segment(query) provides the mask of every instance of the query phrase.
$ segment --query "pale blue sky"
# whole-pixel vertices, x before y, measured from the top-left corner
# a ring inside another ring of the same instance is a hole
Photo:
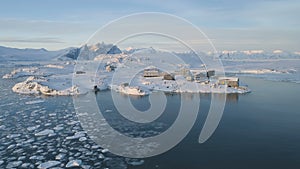
[[[254,0],[250,1],[236,0],[220,0],[168,1],[149,0],[143,1],[139,0],[127,1],[106,0],[102,1],[98,0],[28,0],[24,1],[16,0],[6,0],[1,2],[0,9],[0,45],[23,48],[46,48],[51,50],[74,46],[78,46],[84,43],[96,30],[110,21],[129,14],[140,12],[160,12],[169,13],[184,18],[197,26],[205,32],[214,43],[217,49],[224,50],[239,50],[260,49],[269,50],[280,49],[294,51],[300,51],[300,0]]]

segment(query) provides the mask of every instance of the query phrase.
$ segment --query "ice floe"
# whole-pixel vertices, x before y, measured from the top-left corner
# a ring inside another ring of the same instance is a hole
[[[54,132],[54,131],[50,129],[46,129],[37,133],[35,133],[35,136],[47,136],[45,135],[49,136],[55,133]]]
[[[77,132],[72,136],[69,136],[65,138],[68,140],[77,139],[85,136],[85,132]]]
[[[27,127],[28,132],[29,131],[33,131],[39,128],[40,126],[41,125],[37,125],[35,126]]]
[[[61,65],[51,64],[46,64],[48,65],[43,66],[47,68],[53,68],[62,69],[65,67]]]
[[[13,162],[9,162],[6,167],[7,168],[15,168],[19,167],[22,163],[22,161],[11,161]]]
[[[10,73],[6,74],[2,77],[3,79],[14,78],[22,76],[25,76],[36,75],[40,73],[36,71],[39,69],[36,67],[28,67],[26,68],[19,68],[14,70]]]
[[[56,155],[55,159],[57,160],[61,160],[64,159],[65,155],[66,157],[66,154],[60,153],[61,154]]]
[[[126,158],[127,165],[128,164],[134,166],[136,166],[144,164],[144,160],[140,159],[134,159]]]
[[[78,167],[82,164],[82,160],[73,160],[69,161],[66,165],[66,168],[77,167]]]
[[[48,161],[43,163],[42,163],[37,167],[40,169],[46,169],[54,167],[59,165],[61,162],[57,161]]]
[[[41,99],[40,100],[36,100],[30,101],[25,102],[25,104],[34,104],[43,103],[45,101]]]

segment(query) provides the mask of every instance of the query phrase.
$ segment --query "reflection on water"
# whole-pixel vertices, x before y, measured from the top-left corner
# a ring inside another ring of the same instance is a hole
[[[232,103],[237,103],[239,98],[239,94],[235,93],[231,93],[233,94],[227,94],[226,97],[226,101]]]

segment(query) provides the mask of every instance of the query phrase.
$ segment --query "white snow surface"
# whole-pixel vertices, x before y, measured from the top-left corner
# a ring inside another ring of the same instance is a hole
[[[15,84],[12,89],[14,92],[22,94],[36,94],[53,95],[78,95],[79,93],[78,88],[75,86],[62,90],[56,90],[52,88],[49,88],[49,86],[45,86],[40,84],[39,82],[44,80],[35,78],[34,76],[29,76],[25,81]]]

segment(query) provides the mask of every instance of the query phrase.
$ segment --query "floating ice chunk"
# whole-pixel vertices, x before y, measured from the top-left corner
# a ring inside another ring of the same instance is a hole
[[[23,163],[21,166],[21,168],[27,169],[30,168],[33,168],[33,166],[31,167],[31,164],[29,163]]]
[[[6,167],[7,168],[16,168],[22,164],[22,161],[11,161],[13,162],[9,162]]]
[[[47,136],[50,137],[52,137],[58,135],[55,133],[51,133]]]
[[[63,69],[64,67],[60,65],[49,64],[44,66],[44,67],[50,68]]]
[[[5,129],[6,126],[4,125],[0,125],[0,129]]]
[[[4,79],[12,78],[14,76],[10,74],[6,74],[1,77]]]
[[[144,160],[140,159],[131,159],[127,158],[126,160],[127,164],[135,166],[142,165],[144,162]]]
[[[59,154],[55,157],[56,160],[60,160],[64,158],[66,155],[66,154],[61,153]]]
[[[79,121],[73,121],[66,123],[69,125],[73,125],[79,123]]]
[[[86,141],[88,139],[85,137],[81,137],[80,136],[79,141],[83,142],[81,141]]]
[[[27,129],[28,131],[32,131],[37,129],[41,126],[39,125],[35,125],[37,126],[28,127]]]
[[[2,77],[3,79],[14,78],[22,76],[34,75],[33,74],[37,72],[35,71],[39,69],[36,67],[31,67],[29,68],[21,68],[13,70],[11,73],[7,74],[6,74]]]
[[[37,167],[40,169],[47,169],[58,165],[61,163],[58,161],[49,161],[42,163]]]
[[[42,136],[49,135],[47,136],[54,134],[54,131],[49,129],[46,129],[42,131],[35,134],[35,136]]]
[[[81,168],[84,169],[90,169],[92,167],[88,165],[82,165]]]
[[[69,161],[66,165],[66,168],[77,167],[78,167],[82,164],[82,160],[73,160]]]
[[[20,137],[22,135],[20,134],[11,134],[6,137],[10,139],[13,138]]]
[[[112,112],[112,110],[108,109],[104,111],[107,113]]]
[[[0,160],[0,165],[1,165],[5,162],[3,160]]]
[[[31,138],[21,143],[24,144],[22,145],[34,142],[36,140],[33,138]]]
[[[15,147],[17,145],[13,144],[11,146],[10,144],[7,148],[7,149],[11,149]]]
[[[63,129],[65,129],[61,126],[57,126],[53,128],[54,130],[59,131]]]
[[[59,152],[63,153],[67,153],[68,151],[65,149],[59,149]]]
[[[97,149],[101,147],[98,145],[94,145],[90,148],[95,149]]]
[[[18,161],[21,161],[25,159],[27,157],[25,156],[20,156],[19,158],[18,156]]]
[[[42,160],[46,158],[42,156],[34,156],[36,155],[32,156],[28,159],[33,160]]]
[[[27,104],[29,105],[32,104],[36,104],[44,102],[44,100],[40,99],[41,100],[28,101],[24,103]]]
[[[68,140],[73,139],[77,139],[85,136],[85,132],[76,132],[73,136],[69,136],[65,138]]]
[[[100,159],[104,159],[106,157],[104,155],[100,153],[98,157]]]
[[[102,149],[101,151],[102,153],[106,153],[110,151],[107,149]]]

